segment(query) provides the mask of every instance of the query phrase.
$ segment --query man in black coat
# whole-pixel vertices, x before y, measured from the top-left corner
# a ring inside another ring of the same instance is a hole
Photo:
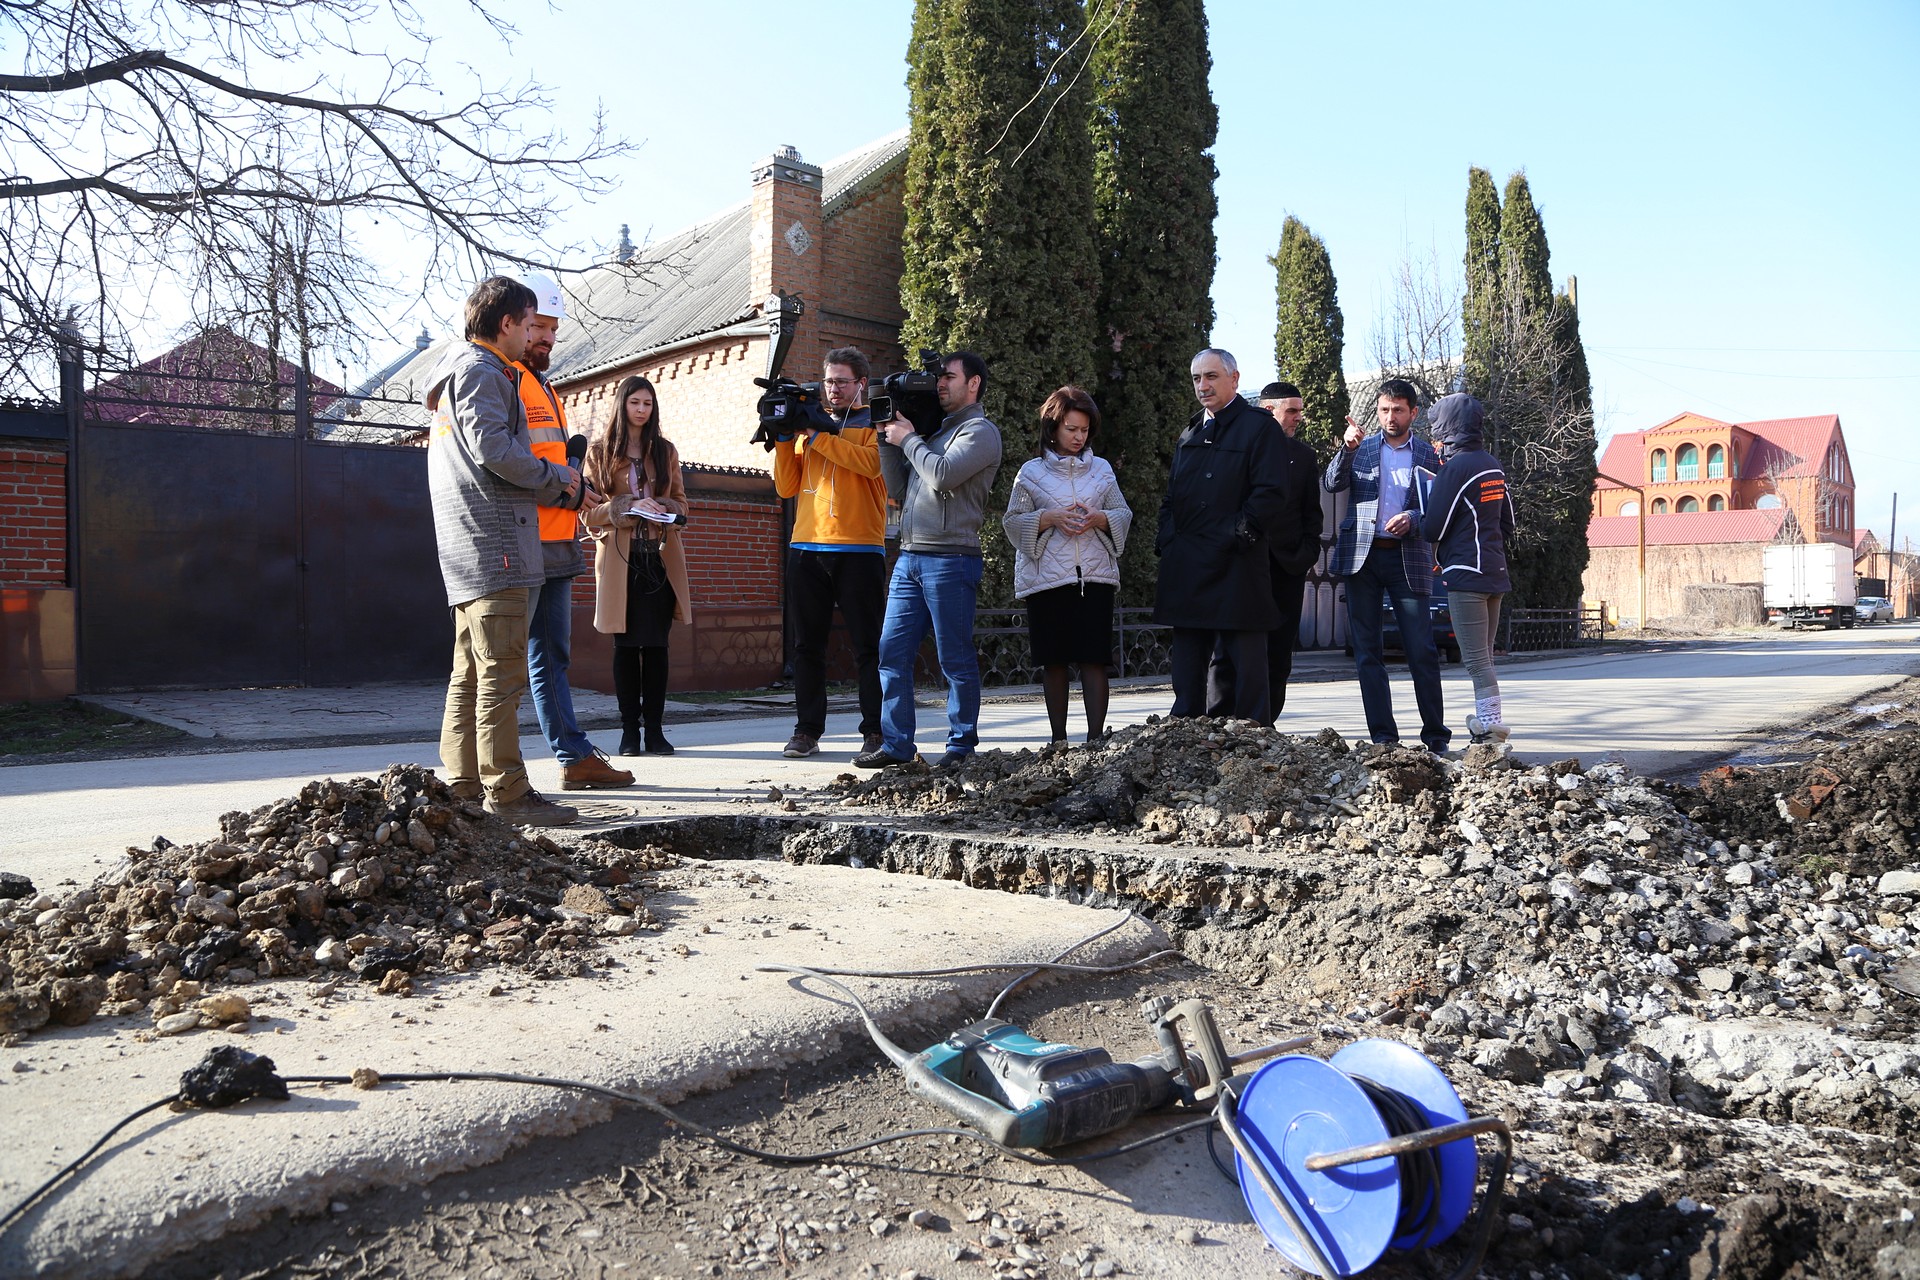
[[[1304,398],[1292,383],[1274,382],[1261,389],[1259,407],[1273,418],[1284,469],[1282,515],[1268,535],[1273,596],[1281,621],[1268,635],[1266,654],[1269,695],[1269,726],[1283,712],[1301,620],[1306,577],[1322,550],[1323,515],[1318,461],[1313,449],[1296,435],[1304,412]],[[1225,648],[1217,645],[1208,677],[1207,714],[1223,716],[1234,703],[1237,671]]]
[[[1160,557],[1154,621],[1172,626],[1173,716],[1192,717],[1207,711],[1207,671],[1216,643],[1225,650],[1240,674],[1227,714],[1264,723],[1269,719],[1266,649],[1268,633],[1281,623],[1274,601],[1266,530],[1280,527],[1285,467],[1271,419],[1238,397],[1239,371],[1231,354],[1213,347],[1196,354],[1189,368],[1200,409],[1176,443],[1166,494],[1160,506],[1156,548]]]

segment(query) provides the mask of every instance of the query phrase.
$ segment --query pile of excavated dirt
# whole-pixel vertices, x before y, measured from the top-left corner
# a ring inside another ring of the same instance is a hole
[[[862,780],[843,774],[829,786],[846,803],[937,817],[987,829],[1016,824],[1035,830],[1109,828],[1152,841],[1224,846],[1246,846],[1266,834],[1290,832],[1342,800],[1363,777],[1343,738],[1330,729],[1313,738],[1295,737],[1243,721],[1149,717],[1147,724],[1119,730],[1084,748],[979,752],[948,771],[919,762],[889,768]]]
[[[1703,775],[1689,815],[1712,831],[1741,833],[1740,838],[1776,841],[1800,864],[1817,873],[1834,869],[1850,875],[1877,875],[1896,871],[1920,858],[1913,836],[1920,819],[1920,727],[1907,727],[1835,745],[1822,752],[1816,761],[1773,768],[1728,766]]]
[[[75,1026],[102,1012],[115,1016],[148,1011],[158,1024],[188,1009],[213,984],[239,985],[277,975],[355,976],[392,992],[408,990],[414,975],[509,964],[543,978],[591,974],[600,940],[653,926],[643,899],[645,873],[678,864],[659,849],[626,850],[592,839],[564,848],[543,835],[523,833],[454,794],[425,767],[397,764],[377,778],[311,781],[294,797],[220,819],[221,838],[192,846],[157,840],[152,850],[130,849],[123,869],[59,901],[44,892],[0,901],[0,1036],[22,1034],[51,1023]]]
[[[1295,739],[1243,724],[1197,720],[1123,730],[1098,747],[1048,755],[987,753],[949,775],[900,766],[841,791],[851,799],[908,814],[963,814],[968,825],[1034,837],[1049,830],[1115,834],[1177,846],[1244,846],[1227,861],[1054,849],[1036,866],[983,842],[978,853],[875,851],[868,863],[995,887],[1135,903],[1178,932],[1188,956],[1351,1026],[1395,1027],[1438,1056],[1464,1059],[1495,1078],[1542,1087],[1549,1098],[1675,1103],[1709,1115],[1841,1125],[1863,1132],[1914,1135],[1919,1104],[1920,868],[1912,862],[1920,736],[1898,731],[1843,746],[1805,768],[1806,777],[1839,777],[1813,812],[1829,815],[1823,838],[1786,803],[1730,803],[1744,779],[1693,790],[1636,777],[1617,764],[1524,763],[1503,749],[1476,747],[1454,762],[1414,749],[1350,748],[1331,732]]]

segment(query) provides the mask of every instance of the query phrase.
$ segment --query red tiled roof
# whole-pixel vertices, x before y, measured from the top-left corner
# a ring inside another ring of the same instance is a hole
[[[1599,462],[1600,472],[1626,479],[1646,475],[1646,437],[1684,420],[1711,426],[1728,426],[1752,434],[1756,438],[1741,464],[1741,475],[1759,478],[1778,462],[1782,479],[1817,475],[1824,463],[1829,446],[1840,429],[1837,414],[1730,424],[1688,411],[1644,431],[1616,433],[1610,440]],[[1602,479],[1596,482],[1596,489],[1616,489],[1622,487]]]
[[[1749,422],[1736,425],[1756,435],[1761,443],[1749,453],[1743,474],[1761,476],[1769,465],[1768,453],[1789,455],[1790,459],[1780,473],[1783,477],[1813,476],[1819,473],[1833,438],[1839,428],[1838,416],[1830,415]]]
[[[1617,476],[1625,480],[1644,475],[1644,432],[1624,432],[1611,436],[1599,462],[1598,469],[1604,476],[1596,482],[1596,488],[1613,489],[1622,487],[1605,479],[1605,475]]]
[[[1717,512],[1650,514],[1646,521],[1648,545],[1672,545],[1771,542],[1787,513],[1784,507],[1762,510],[1733,510]],[[1589,547],[1637,546],[1638,516],[1613,516],[1590,519],[1588,530]]]

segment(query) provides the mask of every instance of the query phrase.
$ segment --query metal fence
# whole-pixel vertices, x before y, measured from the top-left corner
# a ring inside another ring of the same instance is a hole
[[[1040,670],[1032,664],[1024,607],[978,610],[974,634],[984,686],[993,688],[1037,682]],[[1151,622],[1152,607],[1116,607],[1113,625],[1115,645],[1113,667],[1119,676],[1166,675],[1170,673],[1171,627]]]
[[[1608,632],[1605,607],[1604,602],[1596,607],[1567,610],[1533,609],[1515,609],[1503,615],[1502,626],[1506,637],[1504,647],[1507,652],[1524,652],[1596,646],[1604,642]]]

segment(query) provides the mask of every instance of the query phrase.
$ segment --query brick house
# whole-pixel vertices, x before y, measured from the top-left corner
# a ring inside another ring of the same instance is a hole
[[[1600,460],[1588,533],[1591,556],[1583,581],[1583,598],[1590,603],[1605,601],[1619,614],[1637,609],[1640,502],[1645,498],[1648,614],[1654,619],[1682,615],[1685,587],[1706,584],[1757,585],[1761,580],[1761,549],[1778,541],[1829,541],[1854,545],[1855,485],[1838,415],[1732,423],[1684,412],[1648,430],[1614,435]]]
[[[768,452],[749,442],[769,350],[764,303],[779,290],[802,295],[806,307],[785,370],[802,381],[817,378],[825,351],[848,344],[867,352],[877,373],[903,368],[899,283],[903,268],[905,130],[821,166],[808,163],[789,146],[751,167],[746,200],[638,252],[623,240],[608,263],[567,282],[569,320],[562,326],[550,371],[575,431],[595,435],[609,419],[615,385],[630,373],[647,377],[657,389],[663,431],[680,451],[692,508],[685,534],[695,623],[671,645],[672,688],[686,690],[759,686],[779,677],[784,663],[783,574],[786,514],[773,489]],[[610,641],[593,630],[591,575],[576,580],[573,682],[586,688],[610,689]],[[453,337],[421,347],[387,372],[381,386],[362,391],[401,400],[415,398]],[[392,409],[369,410],[365,421],[392,419]]]

